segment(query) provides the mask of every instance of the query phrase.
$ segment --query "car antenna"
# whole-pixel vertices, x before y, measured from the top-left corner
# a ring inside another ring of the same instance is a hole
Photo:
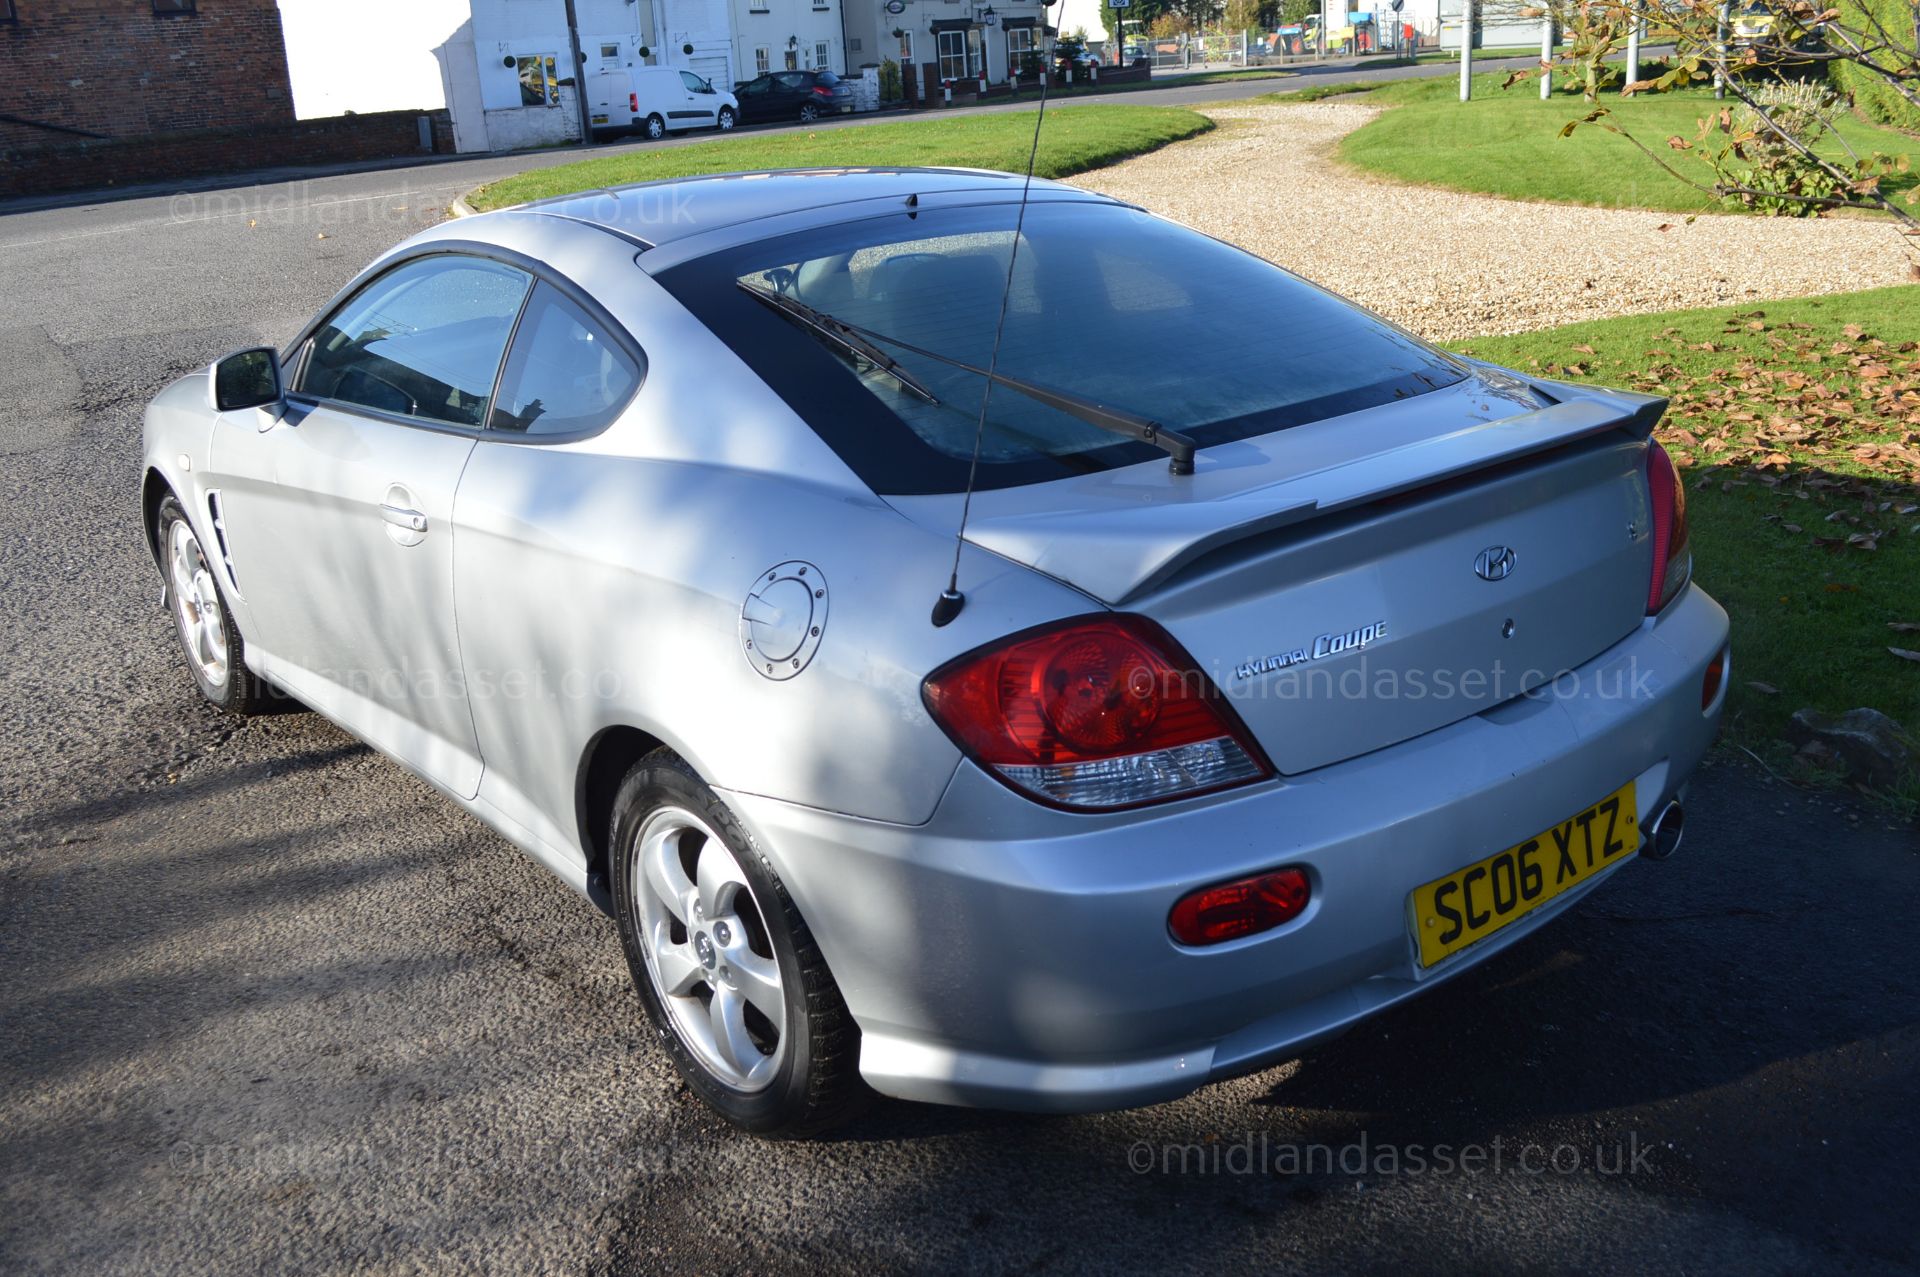
[[[1009,260],[984,382],[961,514],[956,535],[949,581],[932,608],[931,620],[934,627],[944,627],[959,615],[965,604],[965,596],[958,588],[958,574],[982,448],[984,429],[997,370],[997,363],[1010,297],[1047,101],[1049,76],[1043,69],[1039,105],[1009,255]],[[1044,32],[1045,16],[1041,20]]]

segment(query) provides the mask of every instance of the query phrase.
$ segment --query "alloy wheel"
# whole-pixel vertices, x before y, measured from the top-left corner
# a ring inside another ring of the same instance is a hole
[[[207,562],[194,533],[184,519],[174,520],[168,535],[169,575],[176,622],[189,658],[209,686],[224,687],[229,673],[229,646],[221,601]]]
[[[763,1090],[779,1072],[787,1048],[786,1003],[779,969],[761,909],[744,874],[725,842],[698,816],[679,806],[664,806],[651,813],[639,832],[631,890],[634,915],[641,925],[641,947],[653,986],[685,1046],[715,1078],[740,1091]]]

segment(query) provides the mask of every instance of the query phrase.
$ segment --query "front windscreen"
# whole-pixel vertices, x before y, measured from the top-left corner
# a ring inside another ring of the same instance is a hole
[[[1130,208],[1098,202],[1042,202],[1028,206],[1007,297],[997,371],[1143,416],[1210,447],[1424,393],[1465,378],[1463,366],[1396,328],[1241,250]],[[659,281],[737,353],[879,493],[957,492],[966,484],[986,378],[927,355],[984,368],[992,355],[1018,207],[997,205],[891,214],[726,249],[663,272]],[[1163,455],[1002,386],[994,387],[981,440],[979,487],[1006,487],[1128,465]],[[939,401],[931,404],[867,360],[856,359],[743,290],[742,285],[787,297],[854,326]]]

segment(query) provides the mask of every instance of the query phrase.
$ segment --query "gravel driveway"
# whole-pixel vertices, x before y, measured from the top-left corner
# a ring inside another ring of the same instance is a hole
[[[1284,105],[1225,105],[1200,108],[1224,127],[1217,131],[1072,180],[1075,184],[1133,202],[1271,259],[1434,340],[1452,340],[1614,316],[1909,283],[1911,255],[1890,225],[1857,218],[1814,220],[1703,214],[1689,225],[1684,215],[1516,201],[1396,183],[1353,170],[1332,159],[1337,140],[1377,117],[1381,108],[1334,102]]]

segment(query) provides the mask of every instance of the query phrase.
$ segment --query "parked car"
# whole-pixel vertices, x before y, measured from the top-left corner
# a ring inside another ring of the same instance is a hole
[[[829,71],[774,71],[736,85],[735,94],[740,104],[741,118],[744,122],[793,121],[810,122],[822,117],[850,113],[854,110],[854,93],[851,84]]]
[[[710,81],[689,71],[668,67],[639,67],[595,73],[589,77],[590,120],[597,135],[636,131],[655,141],[672,132],[698,128],[732,129],[740,117],[740,105],[733,94],[716,90]]]
[[[1715,733],[1729,674],[1727,615],[1693,582],[1684,485],[1652,434],[1664,399],[1542,379],[1446,353],[1238,249],[1072,186],[1005,175],[940,169],[737,174],[568,197],[430,227],[376,259],[282,348],[238,351],[164,389],[145,413],[142,518],[190,678],[215,707],[248,714],[286,692],[416,772],[612,915],[645,1011],[693,1092],[746,1129],[801,1133],[842,1118],[868,1089],[916,1100],[1069,1112],[1150,1103],[1279,1060],[1470,969],[1562,915],[1637,855],[1663,859],[1680,841],[1687,781]],[[1394,1050],[1455,1058],[1475,1045],[1460,1032]]]
[[[1071,71],[1076,81],[1088,80],[1093,68],[1100,66],[1098,58],[1083,48],[1071,48],[1057,51],[1055,72],[1063,77]]]

